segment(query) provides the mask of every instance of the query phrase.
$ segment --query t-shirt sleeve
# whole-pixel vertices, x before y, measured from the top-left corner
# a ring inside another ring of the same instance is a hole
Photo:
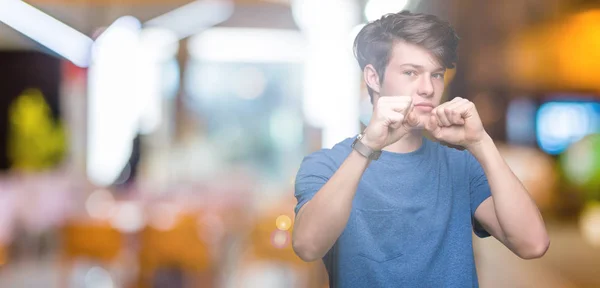
[[[475,211],[484,200],[491,196],[491,192],[487,178],[479,162],[471,154],[467,152],[468,158],[467,157],[470,185],[470,196],[471,216],[474,233],[481,238],[489,237],[490,235],[475,218]]]
[[[327,156],[323,150],[322,150],[305,157],[296,176],[295,185],[295,196],[297,200],[297,204],[295,208],[295,213],[297,214],[301,207],[312,198],[331,177],[334,173],[335,169],[335,164],[333,160]]]

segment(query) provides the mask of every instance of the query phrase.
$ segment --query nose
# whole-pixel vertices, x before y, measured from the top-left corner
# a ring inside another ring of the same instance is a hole
[[[434,93],[434,89],[432,81],[430,75],[426,75],[429,73],[424,73],[421,78],[420,81],[418,88],[418,92],[419,96],[426,98],[430,98],[432,97]]]

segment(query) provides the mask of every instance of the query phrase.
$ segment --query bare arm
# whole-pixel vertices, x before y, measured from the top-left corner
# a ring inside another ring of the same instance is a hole
[[[322,258],[325,254],[333,245],[345,228],[349,218],[352,206],[352,202],[361,177],[368,166],[369,160],[357,152],[353,150],[327,183],[322,187],[314,197],[301,208],[296,217],[293,235],[293,246],[294,250],[299,257],[305,261],[314,261]]]
[[[520,181],[513,173],[501,156],[490,136],[486,133],[474,104],[466,99],[458,97],[435,108],[426,127],[436,139],[455,145],[460,145],[467,148],[480,164],[488,181],[492,196],[481,203],[475,212],[475,218],[485,229],[517,255],[526,259],[538,258],[544,255],[549,245],[549,239],[545,227],[544,222],[536,205]]]
[[[364,156],[353,150],[336,171],[316,193],[310,201],[306,202],[298,212],[294,225],[292,240],[294,250],[299,257],[305,261],[314,261],[324,256],[334,244],[345,228],[351,213],[352,204],[359,182],[370,161]],[[395,142],[410,131],[412,127],[418,125],[418,118],[413,112],[412,98],[407,96],[386,96],[378,99],[375,105],[374,114],[361,142],[377,152],[388,145]]]
[[[486,175],[493,196],[484,201],[475,212],[475,218],[486,230],[521,258],[528,259],[538,258],[544,255],[548,248],[550,241],[541,215],[536,205],[520,181],[514,174],[501,156],[489,135],[481,144],[472,149],[472,153],[480,163]]]

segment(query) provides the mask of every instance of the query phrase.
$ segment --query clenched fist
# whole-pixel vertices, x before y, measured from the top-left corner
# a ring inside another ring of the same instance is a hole
[[[436,139],[450,144],[462,146],[468,149],[474,144],[478,143],[483,140],[486,134],[475,106],[471,101],[458,97],[450,101],[442,104],[432,110],[429,120],[424,126],[431,134]]]
[[[380,151],[385,147],[396,142],[402,137],[419,124],[419,117],[414,111],[414,107],[411,96],[387,96],[385,97],[380,97],[375,104],[373,115],[369,124],[365,130],[365,135],[362,140],[365,145],[376,151]]]

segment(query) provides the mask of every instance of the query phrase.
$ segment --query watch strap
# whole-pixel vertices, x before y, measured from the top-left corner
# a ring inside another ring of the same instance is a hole
[[[381,154],[381,151],[375,151],[360,141],[362,138],[363,134],[359,134],[352,144],[352,148],[358,152],[358,153],[371,160],[378,160]]]

